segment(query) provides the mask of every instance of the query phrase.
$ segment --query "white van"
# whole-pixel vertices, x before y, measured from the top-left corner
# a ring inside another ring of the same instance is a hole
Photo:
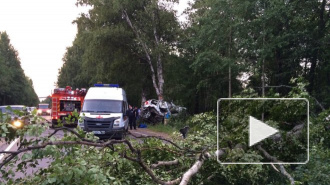
[[[81,120],[79,120],[78,124],[84,131],[89,132],[94,132],[95,135],[101,138],[117,138],[121,139],[125,137],[126,133],[128,130],[128,117],[125,115],[128,108],[128,105],[125,91],[116,84],[95,84],[94,87],[89,88],[84,100],[82,109],[80,113]]]

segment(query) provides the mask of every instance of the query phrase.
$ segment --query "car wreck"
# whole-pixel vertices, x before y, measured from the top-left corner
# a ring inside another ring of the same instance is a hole
[[[176,105],[172,102],[163,101],[163,100],[150,99],[150,100],[145,101],[142,107],[140,115],[142,121],[155,124],[156,123],[163,122],[164,120],[165,115],[168,113],[172,116],[174,116],[178,114],[179,113],[187,111],[185,107],[178,106]]]

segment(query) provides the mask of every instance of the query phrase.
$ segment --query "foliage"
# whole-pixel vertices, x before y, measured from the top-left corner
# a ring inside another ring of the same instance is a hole
[[[0,76],[1,74],[0,83],[0,105],[21,104],[29,106],[35,106],[39,102],[38,97],[33,89],[33,85],[32,80],[25,76],[23,69],[21,67],[20,60],[18,56],[18,53],[10,43],[9,35],[5,32],[0,32]]]
[[[63,131],[64,135],[61,139],[54,134],[47,136],[40,135],[48,128],[40,124],[33,124],[12,133],[8,124],[2,123],[0,127],[2,136],[12,140],[19,137],[23,148],[27,146],[34,147],[43,143],[52,142],[47,146],[24,153],[1,169],[2,176],[1,183],[14,184],[122,184],[156,184],[150,175],[146,173],[146,168],[151,169],[156,177],[164,181],[172,180],[180,177],[192,166],[203,151],[207,151],[209,156],[197,174],[192,177],[190,184],[287,184],[288,180],[269,165],[220,165],[217,161],[215,155],[217,148],[217,119],[214,112],[206,112],[189,117],[182,125],[186,125],[190,127],[187,138],[183,139],[180,133],[176,131],[172,134],[171,142],[162,140],[156,137],[136,138],[128,138],[121,140],[100,141],[91,133],[85,133],[81,129],[57,128],[54,132]],[[297,184],[327,184],[329,165],[321,165],[329,163],[329,133],[326,129],[328,124],[329,109],[316,117],[311,117],[310,144],[310,162],[306,165],[285,165],[286,169],[295,179]],[[243,121],[239,116],[243,109],[232,104],[231,110],[234,114],[229,125],[224,124],[220,126],[221,138],[231,137],[232,146],[220,145],[227,152],[219,158],[224,161],[238,159],[249,161],[264,161],[264,155],[260,152],[244,148],[244,139],[241,132],[233,132],[244,128],[239,127],[223,130],[229,126]],[[47,169],[41,169],[32,176],[21,179],[12,179],[13,170],[24,172],[27,168],[36,166],[41,158],[47,158],[52,162]],[[305,83],[300,83],[300,86],[294,87],[289,94],[293,97],[303,96],[310,98],[304,89]],[[271,110],[271,115],[276,115],[284,109],[293,110],[290,104],[275,104]],[[162,161],[169,161],[178,160],[178,164],[153,168],[152,165]],[[285,117],[288,121],[294,115],[289,112],[282,117],[278,116],[272,117],[278,121]],[[256,103],[249,103],[246,110],[256,107]],[[101,147],[105,142],[115,142],[118,143]],[[282,151],[284,156],[291,157],[289,151]],[[130,143],[134,150],[130,149],[126,142]],[[294,117],[291,121],[295,121],[299,117]],[[73,144],[63,144],[69,141]],[[263,145],[266,149],[269,143]],[[141,167],[142,162],[147,167]],[[256,96],[250,91],[252,97]],[[223,113],[220,120],[225,116]],[[290,106],[285,108],[280,106]],[[79,142],[75,144],[71,142]]]
[[[118,83],[126,90],[130,103],[136,105],[145,97],[150,98],[156,96],[152,82],[152,74],[149,70],[145,53],[140,43],[148,43],[154,65],[158,55],[162,58],[164,70],[164,94],[166,98],[186,107],[192,113],[197,113],[216,110],[218,98],[230,96],[229,89],[238,97],[261,97],[261,77],[265,75],[266,97],[300,97],[309,99],[311,111],[310,126],[310,162],[306,165],[297,165],[285,166],[287,170],[295,179],[297,184],[327,184],[329,180],[329,113],[329,86],[330,82],[329,69],[329,1],[296,0],[288,1],[252,0],[253,1],[195,0],[187,10],[188,22],[180,27],[171,8],[164,5],[158,6],[159,1],[148,0],[138,1],[111,1],[79,0],[77,4],[85,4],[93,6],[88,14],[82,14],[75,22],[78,28],[78,33],[72,47],[68,48],[63,59],[64,64],[59,73],[58,86],[87,87],[98,81],[106,83]],[[217,138],[216,117],[214,112],[198,114],[190,118],[183,117],[171,118],[170,123],[177,130],[187,125],[191,127],[185,140],[175,131],[172,139],[179,148],[156,138],[145,138],[138,140],[127,138],[134,148],[139,150],[144,163],[150,166],[158,161],[180,160],[178,165],[160,167],[152,170],[156,176],[165,181],[178,178],[194,164],[203,151],[207,151],[213,156],[204,161],[202,168],[191,180],[190,184],[287,184],[288,180],[269,165],[219,165],[214,156]],[[21,183],[35,184],[153,184],[154,180],[141,167],[141,161],[128,160],[127,156],[139,160],[138,152],[130,151],[123,142],[105,148],[86,145],[49,145],[43,149],[33,150],[22,155],[18,170],[23,171],[30,165],[36,165],[37,159],[46,158],[53,159],[50,168],[40,170],[35,176],[15,181],[7,176],[13,172],[1,169],[3,180],[13,184]],[[241,159],[245,161],[262,161],[266,158],[261,153],[246,149],[246,137],[241,135],[248,132],[241,123],[244,119],[241,112],[258,113],[263,106],[271,108],[264,117],[273,119],[270,125],[277,125],[286,131],[290,131],[301,121],[305,121],[293,112],[302,110],[303,105],[296,106],[289,104],[261,105],[257,103],[248,103],[245,110],[236,103],[224,105],[232,115],[219,116],[226,122],[219,129],[228,142],[221,145],[227,151],[225,155],[221,156],[223,160]],[[25,96],[19,96],[22,92],[21,84],[27,84],[19,64],[18,54],[9,43],[8,36],[2,32],[0,43],[0,102],[8,104],[20,103],[33,104],[27,97],[31,98],[32,91]],[[1,123],[1,135],[9,141],[19,137],[23,144],[37,145],[43,142],[91,141],[95,144],[101,143],[92,134],[83,132],[79,128],[72,131],[64,129],[65,135],[62,139],[54,136],[36,138],[47,128],[37,124],[30,125],[20,130],[16,130],[6,123]],[[140,41],[124,19],[123,10],[126,10],[142,37]],[[314,100],[310,95],[318,99],[326,110],[320,113]],[[283,157],[294,158],[287,150],[276,153]],[[162,43],[158,46],[154,39],[154,26]],[[289,141],[300,144],[306,142],[298,138]],[[265,142],[265,149],[273,149],[269,142]],[[305,148],[292,148],[298,153]],[[26,136],[35,136],[27,143]],[[294,125],[287,125],[284,120],[288,121]],[[13,166],[16,161],[7,164]]]
[[[173,13],[166,9],[166,5],[157,5],[157,1],[146,0],[141,2],[119,1],[77,1],[82,5],[89,5],[93,7],[90,11],[88,15],[83,15],[75,21],[78,27],[78,33],[72,47],[68,48],[63,60],[63,67],[59,70],[58,86],[64,86],[69,85],[75,88],[88,87],[97,82],[110,83],[117,83],[126,90],[128,98],[131,104],[136,105],[140,105],[141,100],[144,96],[150,98],[156,95],[151,79],[152,75],[145,54],[140,42],[135,35],[133,31],[123,17],[123,10],[126,11],[135,27],[138,29],[143,42],[147,44],[149,48],[152,61],[152,65],[156,66],[156,61],[158,54],[166,64],[171,57],[173,49],[177,35],[178,25]],[[155,26],[160,40],[160,47],[155,43],[153,31]]]
[[[88,87],[99,80],[105,83],[118,83],[126,89],[130,103],[138,106],[141,100],[155,98],[156,94],[152,80],[152,75],[141,43],[145,43],[149,48],[151,59],[154,66],[158,55],[161,54],[164,77],[164,94],[165,100],[173,100],[177,104],[187,107],[190,113],[197,113],[215,110],[217,99],[221,97],[229,97],[229,88],[232,94],[238,94],[246,87],[253,88],[260,96],[262,91],[262,77],[264,73],[266,93],[270,91],[278,93],[282,96],[286,96],[290,90],[289,86],[291,78],[302,77],[308,81],[308,92],[314,97],[321,101],[322,106],[329,107],[328,93],[329,89],[329,63],[327,62],[329,47],[328,43],[329,39],[329,2],[325,0],[321,1],[285,1],[255,0],[243,2],[236,0],[232,1],[220,0],[197,0],[190,4],[185,12],[188,18],[187,22],[179,26],[172,7],[175,1],[167,1],[145,0],[133,3],[129,1],[105,1],[79,0],[77,4],[93,6],[88,14],[83,14],[75,21],[79,30],[73,45],[67,51],[63,59],[64,64],[59,73],[58,86]],[[127,13],[140,36],[140,40],[125,20],[124,9]],[[155,28],[162,44],[158,45],[155,41],[153,28]]]
[[[47,96],[46,99],[45,99],[39,103],[45,103],[51,105],[52,105],[52,98],[49,96]]]

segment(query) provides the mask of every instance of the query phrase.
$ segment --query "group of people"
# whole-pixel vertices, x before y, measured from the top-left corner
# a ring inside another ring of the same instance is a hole
[[[129,105],[129,109],[126,111],[126,115],[127,115],[129,119],[129,123],[130,129],[131,130],[134,128],[136,131],[136,123],[139,118],[140,114],[140,109],[138,109],[135,105],[134,109],[131,105]]]

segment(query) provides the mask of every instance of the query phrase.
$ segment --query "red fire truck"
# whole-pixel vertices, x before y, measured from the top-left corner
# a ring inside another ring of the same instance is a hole
[[[53,128],[58,123],[58,119],[62,120],[63,124],[64,122],[64,118],[68,116],[70,114],[75,110],[79,113],[82,107],[83,103],[86,93],[86,89],[83,88],[74,90],[69,86],[66,86],[66,88],[58,88],[54,89],[54,90],[51,97],[52,97],[52,107],[51,112],[52,124]]]

